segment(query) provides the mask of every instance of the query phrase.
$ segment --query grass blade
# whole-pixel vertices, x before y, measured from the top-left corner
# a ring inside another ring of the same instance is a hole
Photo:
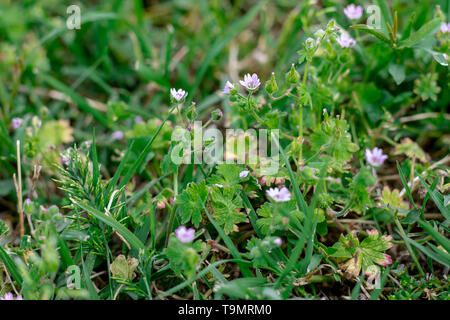
[[[215,228],[225,243],[234,258],[239,260],[242,261],[242,258],[238,250],[235,246],[233,242],[229,237],[213,218],[209,212],[204,204],[203,203],[203,207],[205,211],[208,218]],[[253,275],[249,269],[248,266],[241,263],[238,263],[239,267],[241,270],[242,274],[246,277],[252,277]]]
[[[14,262],[2,247],[0,247],[0,259],[6,267],[9,273],[10,273],[14,280],[21,284],[23,280]]]
[[[87,212],[91,214],[96,218],[111,227],[115,230],[127,241],[130,246],[138,252],[143,249],[147,256],[150,256],[150,252],[146,248],[144,244],[128,229],[113,218],[104,214],[98,210],[83,202],[78,202],[72,198],[72,202]]]

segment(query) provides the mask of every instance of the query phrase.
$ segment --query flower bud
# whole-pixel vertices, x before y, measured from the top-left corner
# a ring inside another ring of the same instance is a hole
[[[316,42],[313,38],[308,38],[308,40],[307,38],[305,42],[306,48],[307,50],[311,50],[314,49]]]
[[[48,215],[51,216],[55,216],[59,214],[59,208],[55,205],[53,205],[48,208]]]
[[[338,30],[339,29],[335,26],[335,22],[334,20],[330,20],[330,21],[327,26],[326,31],[326,32],[328,35],[336,33]]]
[[[293,63],[290,70],[287,74],[286,77],[286,81],[293,84],[298,83],[299,79],[300,81],[300,76],[298,72],[295,70],[294,65]]]
[[[268,94],[272,94],[277,91],[278,87],[275,78],[275,74],[272,72],[271,78],[267,81],[265,85],[265,89]]]
[[[40,117],[34,116],[32,119],[32,123],[33,127],[38,128],[40,128],[42,124],[42,121],[38,118]]]
[[[191,106],[187,109],[186,114],[187,118],[191,121],[195,120],[197,118],[198,114],[196,110],[196,103],[194,102],[192,102]]]
[[[48,116],[49,112],[48,108],[45,106],[43,106],[40,110],[40,114],[41,118],[45,118],[44,119]]]
[[[219,109],[215,109],[213,112],[212,110],[211,117],[213,121],[219,121],[223,116],[223,114],[221,110]]]
[[[31,199],[27,198],[24,202],[24,206],[23,208],[25,213],[28,214],[32,214],[34,210],[34,205]]]
[[[321,29],[318,29],[314,34],[314,36],[320,40],[321,38],[325,36],[325,31]]]

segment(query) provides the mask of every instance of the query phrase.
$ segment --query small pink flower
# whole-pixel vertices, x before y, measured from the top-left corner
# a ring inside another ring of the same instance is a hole
[[[164,209],[166,206],[164,201],[158,201],[157,204],[157,208],[160,209]]]
[[[22,123],[22,119],[17,117],[12,119],[12,124],[14,129],[18,129],[21,125]]]
[[[374,235],[378,233],[378,230],[376,229],[372,229],[370,230],[366,230],[366,232],[370,235]]]
[[[195,235],[195,230],[191,228],[187,229],[186,228],[185,226],[181,226],[175,230],[176,238],[177,236],[178,240],[184,243],[188,243],[192,241],[194,239]]]
[[[366,159],[368,163],[372,166],[377,167],[382,165],[384,161],[388,158],[388,156],[383,154],[382,149],[376,147],[371,151],[370,149],[366,149],[365,154]]]
[[[239,173],[239,177],[242,179],[247,177],[250,172],[251,171],[245,170],[244,170]]]
[[[348,33],[344,32],[340,35],[340,36],[335,39],[342,48],[346,48],[353,47],[356,43],[355,39],[351,38]]]
[[[188,93],[182,89],[178,89],[178,92],[175,88],[171,88],[170,92],[173,99],[177,101],[177,102],[181,102],[187,97]]]
[[[260,81],[256,73],[251,74],[253,75],[247,74],[244,77],[244,81],[240,80],[240,84],[246,88],[247,90],[252,91],[256,90],[260,85]]]
[[[116,131],[112,134],[112,138],[115,140],[122,140],[124,137],[124,133],[121,131]]]
[[[2,298],[1,296],[0,300],[23,300],[22,296],[20,295],[15,298],[14,297],[12,293],[10,292],[8,293],[6,293]]]
[[[267,190],[266,191],[267,195],[275,201],[278,202],[284,202],[289,201],[291,200],[291,196],[289,190],[285,187],[284,187],[280,189],[276,187],[275,188],[271,188]]]
[[[442,22],[441,27],[440,25],[440,29],[442,33],[446,33],[450,32],[450,23],[448,23]]]
[[[277,246],[281,246],[282,244],[282,239],[278,237],[275,239],[274,238],[274,242]]]
[[[82,147],[86,149],[89,149],[90,148],[92,143],[90,142],[92,141],[85,141],[84,143],[83,141]]]
[[[234,88],[234,85],[229,81],[227,81],[223,90],[223,93],[226,94],[230,94],[232,89]]]
[[[363,13],[363,8],[360,6],[356,6],[353,4],[351,4],[344,8],[344,14],[351,20],[355,20],[360,19]]]

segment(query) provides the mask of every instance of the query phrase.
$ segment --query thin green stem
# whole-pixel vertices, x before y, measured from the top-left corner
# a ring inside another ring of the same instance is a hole
[[[165,245],[167,247],[169,239],[170,234],[172,231],[174,221],[175,217],[176,209],[176,204],[174,204],[174,205],[171,212],[169,223],[166,236]],[[174,199],[175,197],[175,200],[178,195],[178,166],[175,171],[173,176],[174,190]]]

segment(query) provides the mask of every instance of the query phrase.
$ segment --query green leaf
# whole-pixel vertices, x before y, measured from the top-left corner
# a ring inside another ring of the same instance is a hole
[[[23,279],[22,278],[16,265],[6,252],[1,246],[0,248],[0,258],[10,274],[11,274],[12,278],[20,284],[22,284]]]
[[[118,255],[113,262],[110,267],[111,272],[114,277],[121,278],[125,280],[132,280],[133,278],[133,274],[137,267],[139,263],[137,259],[129,257],[127,260],[124,255]]]
[[[36,73],[42,80],[55,89],[63,93],[67,96],[83,111],[87,113],[92,115],[97,121],[107,127],[109,124],[105,114],[90,106],[88,102],[81,96],[77,94],[74,90],[66,85],[55,78],[43,72]]]
[[[188,286],[197,280],[201,278],[210,272],[217,266],[221,264],[232,262],[235,262],[243,264],[244,263],[248,263],[250,262],[240,259],[224,259],[226,260],[217,261],[211,264],[198,273],[194,277],[190,278],[183,282],[160,294],[157,298],[157,299],[161,299],[170,295]]]
[[[221,164],[217,166],[217,173],[208,178],[208,184],[215,184],[235,186],[236,187],[241,188],[240,182],[243,182],[239,175],[245,169],[241,166],[233,164]]]
[[[445,266],[450,267],[450,255],[442,250],[433,250],[428,248],[409,238],[406,238],[405,240],[420,250],[427,256]]]
[[[450,220],[450,214],[449,210],[444,204],[444,200],[442,195],[436,190],[431,190],[429,186],[425,183],[424,179],[419,175],[419,179],[420,179],[422,185],[424,186],[434,202],[439,209],[442,214],[445,218],[446,220]]]
[[[266,2],[267,1],[261,1],[256,5],[254,6],[241,18],[232,23],[224,33],[224,36],[217,39],[212,45],[208,47],[207,53],[205,57],[202,61],[201,67],[197,70],[195,79],[194,83],[189,91],[189,97],[193,98],[194,97],[203,78],[214,59],[220,54],[229,41],[230,41],[243,30],[248,26],[255,17]]]
[[[203,211],[203,207],[208,195],[208,190],[206,186],[206,182],[204,181],[197,184],[193,183],[189,183],[187,187],[177,198],[177,203],[179,207],[179,211],[183,224],[192,221],[195,227],[198,227],[202,218],[201,213]]]
[[[243,213],[239,212],[243,207],[242,200],[239,196],[234,187],[227,186],[222,188],[217,187],[213,187],[211,195],[213,211],[213,215],[216,219],[219,225],[223,226],[224,230],[227,234],[233,231],[238,231],[236,224],[247,221],[247,216]]]
[[[383,42],[389,45],[392,45],[392,43],[390,39],[385,35],[381,32],[369,26],[363,24],[360,24],[356,25],[352,25],[351,28],[358,30],[360,30],[370,34],[374,36]]]
[[[408,37],[407,39],[400,41],[399,46],[399,48],[411,47],[413,46],[423,39],[437,31],[442,22],[440,18],[436,18],[426,23],[417,31]]]
[[[426,221],[420,220],[416,222],[429,234],[433,237],[435,241],[441,245],[448,252],[450,252],[450,240],[434,229],[432,225]]]
[[[205,242],[197,241],[194,245],[182,243],[178,240],[174,234],[171,234],[168,246],[164,251],[169,259],[170,266],[173,271],[179,276],[183,273],[187,279],[192,278],[195,274],[198,264],[200,260],[200,256],[196,251],[202,251],[205,246]]]
[[[361,270],[365,271],[376,263],[383,265],[390,259],[384,252],[385,251],[392,247],[389,237],[384,236],[380,237],[379,232],[375,229],[368,234],[370,235],[360,242],[354,231],[345,236],[341,235],[338,242],[335,243],[329,252],[332,257],[343,259],[347,259],[341,266],[346,272],[355,277],[359,276]]]
[[[405,67],[406,66],[402,65],[391,63],[388,68],[389,73],[390,73],[397,85],[400,85],[405,79]]]
[[[96,218],[111,227],[115,230],[127,241],[130,246],[138,252],[141,250],[145,253],[147,257],[151,256],[144,244],[127,228],[123,225],[110,216],[108,216],[98,210],[83,202],[79,202],[72,199],[73,203],[87,212],[91,214]]]
[[[242,259],[241,255],[231,239],[218,224],[211,215],[203,203],[203,208],[208,218],[213,225],[214,227],[221,237],[234,258],[240,261],[242,261]],[[253,275],[249,269],[248,266],[240,262],[237,262],[243,275],[247,277],[249,276],[253,276]]]

